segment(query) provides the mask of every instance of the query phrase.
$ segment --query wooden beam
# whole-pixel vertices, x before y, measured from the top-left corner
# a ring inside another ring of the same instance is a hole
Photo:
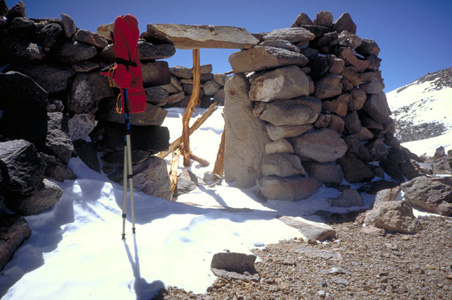
[[[193,89],[188,106],[183,116],[182,123],[183,127],[182,136],[183,149],[184,165],[186,167],[190,166],[190,155],[189,130],[189,123],[192,115],[195,109],[199,102],[200,86],[201,71],[200,70],[200,58],[199,49],[193,49]]]
[[[198,118],[189,129],[189,135],[190,135],[198,129],[213,113],[218,107],[218,103],[214,102],[203,115]],[[182,145],[182,137],[179,137],[179,138],[172,142],[169,147],[166,151],[159,152],[156,156],[160,158],[164,158],[174,151],[179,147]]]
[[[221,177],[222,177],[224,170],[224,161],[225,141],[225,130],[223,130],[223,132],[221,136],[221,140],[215,163],[214,170],[213,168],[213,173]]]

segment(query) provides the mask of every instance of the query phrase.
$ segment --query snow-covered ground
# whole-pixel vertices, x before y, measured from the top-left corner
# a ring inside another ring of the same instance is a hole
[[[121,240],[122,220],[121,215],[122,187],[108,180],[104,174],[99,174],[89,169],[76,157],[69,162],[79,179],[60,184],[64,191],[62,199],[52,208],[42,214],[26,217],[33,234],[16,253],[13,259],[0,275],[0,297],[5,300],[22,299],[148,299],[157,293],[160,288],[173,285],[199,293],[205,292],[206,288],[213,283],[215,277],[210,270],[211,259],[214,254],[225,250],[247,253],[253,248],[287,239],[302,236],[299,231],[280,222],[276,217],[282,215],[303,217],[312,221],[322,221],[312,213],[319,210],[346,212],[345,208],[331,208],[326,199],[340,195],[336,189],[322,188],[308,199],[292,203],[280,201],[261,201],[255,188],[240,190],[225,183],[219,186],[199,188],[188,194],[181,196],[174,202],[135,192],[136,235],[131,234],[130,203],[126,231],[126,240]],[[212,162],[210,167],[202,168],[195,162],[190,170],[199,176],[213,168],[224,124],[220,108],[190,137],[192,152]],[[450,133],[445,140],[436,142],[424,141],[405,144],[412,152],[433,154],[438,144],[450,148],[452,139]],[[180,136],[183,109],[170,109],[164,125],[170,127],[171,141]],[[371,206],[374,197],[364,194],[365,207]],[[193,120],[206,110],[196,109]]]

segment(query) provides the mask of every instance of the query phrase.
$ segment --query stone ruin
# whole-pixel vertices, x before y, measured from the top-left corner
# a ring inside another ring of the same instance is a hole
[[[225,87],[226,99],[224,113],[226,126],[225,177],[226,181],[236,182],[236,187],[247,188],[258,183],[261,192],[267,199],[296,200],[307,198],[323,185],[340,187],[344,179],[349,183],[361,183],[370,181],[377,177],[384,181],[385,173],[398,182],[413,178],[413,170],[409,159],[394,136],[394,122],[383,90],[384,85],[380,69],[379,47],[376,42],[356,35],[357,27],[347,12],[334,21],[331,12],[320,11],[313,22],[305,13],[300,14],[290,28],[254,35],[260,42],[251,48],[232,54],[229,58],[234,74]]]
[[[352,183],[368,182],[376,178],[365,192],[397,184],[393,181],[384,181],[385,173],[399,183],[417,175],[410,162],[410,154],[403,150],[394,136],[394,126],[383,90],[384,86],[379,66],[379,48],[375,41],[357,37],[356,26],[347,12],[334,21],[330,12],[321,11],[312,22],[305,13],[298,16],[291,28],[279,29],[266,33],[250,34],[244,29],[230,26],[150,24],[138,43],[143,72],[143,85],[147,93],[146,112],[131,115],[134,183],[136,189],[155,196],[171,199],[171,189],[166,162],[153,155],[168,148],[169,130],[162,126],[167,107],[186,106],[193,85],[191,68],[169,66],[165,60],[175,54],[175,49],[219,48],[242,49],[229,57],[234,75],[212,74],[212,65],[201,66],[202,97],[200,106],[207,107],[214,101],[225,103],[225,179],[240,189],[259,185],[262,195],[268,199],[297,200],[307,198],[324,184],[344,190],[343,182]],[[20,2],[8,10],[4,1],[0,1],[0,178],[3,206],[20,215],[37,214],[54,205],[62,196],[62,188],[46,178],[62,181],[76,178],[67,163],[76,154],[93,170],[102,171],[96,153],[101,152],[105,172],[111,180],[122,183],[123,118],[115,112],[118,92],[99,71],[115,62],[110,37],[111,25],[101,25],[96,33],[77,28],[71,16],[63,14],[61,19],[26,18],[24,4]],[[7,235],[26,238],[31,233],[22,217],[10,214],[1,216],[0,229]],[[0,270],[22,242],[10,238],[0,262]],[[13,234],[11,230],[19,230],[22,234]]]

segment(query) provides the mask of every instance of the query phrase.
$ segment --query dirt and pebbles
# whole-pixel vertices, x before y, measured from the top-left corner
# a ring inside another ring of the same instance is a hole
[[[337,232],[337,239],[321,243],[308,243],[299,239],[287,240],[252,251],[258,258],[255,266],[261,278],[257,281],[219,278],[207,290],[205,294],[196,294],[174,287],[167,287],[156,299],[172,300],[181,299],[202,299],[206,300],[241,299],[390,299],[452,299],[452,218],[432,216],[419,218],[424,230],[412,235],[375,232],[370,233],[362,233],[362,216],[358,216],[355,220],[332,225]]]

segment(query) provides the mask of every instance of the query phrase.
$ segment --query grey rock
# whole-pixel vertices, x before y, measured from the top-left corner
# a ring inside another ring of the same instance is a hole
[[[195,174],[193,174],[190,170],[184,169],[178,177],[176,191],[175,193],[177,197],[178,196],[183,194],[188,193],[196,189],[197,185],[197,179]]]
[[[411,206],[404,201],[380,201],[375,204],[372,210],[366,212],[364,221],[365,223],[379,228],[383,228],[388,231],[392,232],[409,233],[416,233],[422,230],[422,225],[416,218],[413,213]]]
[[[92,58],[97,55],[97,50],[95,46],[91,45],[81,42],[69,40],[62,45],[60,50],[57,55],[59,60],[64,63],[74,63],[78,62]]]
[[[133,180],[135,189],[150,195],[170,200],[171,198],[171,183],[169,178],[166,164],[164,160],[154,156],[152,156],[143,163],[144,164],[134,166],[133,169]]]
[[[341,168],[344,173],[345,180],[350,183],[364,182],[372,180],[374,178],[374,174],[370,168],[362,161],[357,158],[354,154],[348,152],[343,156],[338,159],[337,162],[341,167]]]
[[[313,25],[313,23],[312,21],[307,14],[304,13],[300,13],[295,20],[291,27],[299,27],[303,25]]]
[[[66,38],[71,39],[76,32],[77,29],[74,21],[69,15],[65,14],[61,14],[62,21],[63,25],[64,31]]]
[[[255,78],[252,83],[249,94],[252,101],[259,101],[268,102],[272,100],[279,99],[279,100],[295,98],[300,96],[309,95],[309,81],[307,76],[303,73],[299,67],[295,66],[285,66],[265,73]]]
[[[356,34],[356,25],[353,21],[349,13],[344,13],[333,23],[332,28],[332,30],[336,31],[339,33],[345,30],[349,31],[351,33]]]
[[[452,179],[449,177],[445,177],[435,176],[431,177],[419,176],[407,182],[402,183],[401,187],[404,193],[405,201],[415,207],[416,207],[445,216],[452,216]]]
[[[19,194],[15,195],[10,195],[6,200],[6,204],[8,208],[17,213],[24,216],[38,214],[53,206],[59,201],[63,194],[63,190],[56,184],[49,180],[45,179],[43,181],[43,186],[32,194],[24,196]]]
[[[304,28],[300,27],[293,27],[291,28],[276,29],[263,36],[264,41],[265,40],[286,40],[292,43],[296,43],[313,40],[316,36],[309,31]]]
[[[365,71],[369,68],[370,63],[369,60],[363,60],[358,58],[350,47],[345,47],[347,48],[340,48],[339,51],[339,58],[343,59],[345,61],[346,65],[350,65],[354,67],[355,68],[357,72],[361,73]]]
[[[257,182],[259,187],[262,194],[265,198],[273,200],[292,201],[301,200],[305,199],[309,197],[323,185],[316,179],[309,177],[296,176],[288,177],[283,178],[274,176],[260,178]]]
[[[124,151],[116,151],[108,153],[101,157],[102,160],[110,164],[113,164],[120,165],[124,163]],[[151,156],[150,152],[141,150],[136,150],[132,149],[131,153],[132,159],[132,164],[138,164],[142,163]]]
[[[24,39],[20,37],[10,37],[2,37],[0,43],[3,47],[4,52],[5,56],[11,60],[11,61],[24,62],[40,61],[43,59],[44,55],[43,51],[39,47],[36,43],[33,43]]]
[[[284,49],[273,47],[256,46],[248,50],[237,52],[230,55],[229,60],[234,73],[241,73],[275,68],[290,65],[305,66],[309,60],[304,55]]]
[[[374,40],[368,39],[362,39],[362,43],[361,44],[356,50],[358,53],[366,57],[373,56],[371,55],[377,56],[379,55],[380,49],[378,45]]]
[[[328,203],[333,207],[351,207],[355,206],[362,207],[363,205],[363,199],[359,192],[356,190],[352,189],[348,189],[344,191],[343,191],[341,195],[338,196],[340,197],[334,198],[328,198]]]
[[[312,124],[316,121],[321,111],[321,101],[314,97],[308,96],[304,96],[288,100],[279,100],[267,104],[265,109],[259,118],[272,124],[279,126]]]
[[[89,72],[98,69],[100,66],[101,65],[97,62],[89,60],[85,61],[83,61],[72,64],[71,67],[75,72]]]
[[[285,139],[280,139],[273,142],[267,143],[265,146],[266,153],[269,155],[279,153],[293,153],[294,151],[292,145]]]
[[[98,48],[104,48],[108,45],[108,41],[107,38],[96,33],[93,33],[87,30],[82,29],[78,29],[74,36],[75,41],[82,42],[83,42],[87,44],[92,45]]]
[[[58,112],[48,113],[48,132],[46,140],[46,148],[44,152],[52,155],[58,158],[62,163],[67,164],[74,153],[73,145],[70,138],[68,134],[68,117],[62,113]]]
[[[312,159],[318,162],[332,162],[341,157],[345,154],[348,148],[345,142],[335,130],[327,128],[312,131],[304,134],[296,138],[293,145],[295,153],[299,156]]]
[[[386,96],[384,92],[381,92],[375,95],[369,95],[366,101],[363,106],[363,110],[367,112],[371,118],[381,124],[385,123],[389,118],[391,114],[387,101]]]
[[[47,166],[44,173],[47,178],[50,178],[55,180],[59,182],[63,182],[66,180],[72,180],[77,179],[76,175],[73,172],[68,166],[62,163],[55,157],[44,153],[40,153],[41,156],[44,160]]]
[[[344,117],[348,114],[347,113],[350,103],[350,94],[346,93],[345,93],[334,99],[330,100],[323,100],[322,103],[322,112],[328,112],[333,113],[339,116]]]
[[[214,96],[217,91],[221,88],[221,85],[214,81],[214,80],[210,80],[203,84],[203,90],[205,95],[208,96]]]
[[[143,83],[143,87],[146,88],[154,86],[158,86],[168,84],[171,82],[171,78],[167,61],[156,61],[154,62],[144,62],[141,64],[142,68]]]
[[[107,78],[99,73],[95,72],[90,73],[77,73],[70,87],[70,91],[65,106],[70,111],[77,114],[89,112],[92,109],[96,107],[101,99],[115,96],[114,90],[110,86]]]
[[[333,46],[345,47],[349,47],[354,50],[361,45],[362,41],[362,39],[346,30],[344,30],[339,34],[337,39],[332,42],[331,42],[330,46],[335,47]]]
[[[280,48],[295,52],[300,53],[300,49],[292,43],[286,40],[281,40],[265,40],[258,45],[263,46],[264,46]]]
[[[55,23],[50,23],[46,25],[38,32],[36,39],[37,39],[37,43],[42,46],[45,51],[49,51],[59,46],[61,42],[64,35],[64,31],[62,25]]]
[[[300,159],[295,155],[290,154],[286,153],[280,153],[276,154],[272,154],[264,157],[262,164],[262,172],[264,176],[268,176],[275,175],[281,177],[289,177],[295,175],[306,175],[305,171],[301,164]]]
[[[281,221],[287,225],[298,229],[307,240],[313,240],[322,241],[335,238],[336,236],[336,231],[330,226],[326,224],[309,221],[298,217],[297,218],[293,217],[285,216],[277,218]]]
[[[385,86],[382,80],[381,79],[377,79],[372,81],[364,83],[365,84],[360,85],[360,88],[368,94],[377,94],[381,93]]]
[[[266,127],[268,133],[270,138],[274,141],[276,141],[285,138],[295,137],[307,132],[314,128],[311,124],[302,125],[296,126],[298,125],[288,126],[276,126],[272,124],[267,124]]]
[[[11,140],[18,139],[24,139],[34,144],[40,150],[44,149],[47,132],[47,113],[48,95],[46,91],[30,78],[20,73],[11,71],[5,74],[0,74],[0,108],[3,112],[0,121],[0,134]]]
[[[334,163],[327,163],[307,162],[303,162],[303,166],[310,177],[316,178],[316,179],[325,184],[337,184],[335,185],[341,184],[344,178],[344,174],[340,166]]]
[[[27,194],[31,194],[39,189],[43,181],[46,164],[37,151],[34,145],[24,140],[14,140],[0,143],[0,167],[2,175],[1,185],[10,191],[26,195]]]
[[[175,48],[173,44],[155,44],[149,43],[145,41],[139,40],[138,43],[138,48],[140,60],[148,60],[165,59],[170,57],[174,55],[176,51],[175,52]]]
[[[342,93],[342,89],[343,85],[342,85],[340,76],[336,74],[330,74],[321,79],[316,85],[315,92],[314,96],[320,99],[324,99],[334,97],[339,95]]]
[[[157,106],[147,103],[143,112],[130,114],[129,120],[131,125],[142,126],[147,126],[154,125],[161,126],[167,114],[169,112]],[[108,111],[106,115],[102,120],[104,120],[116,123],[124,124],[124,115],[116,113],[116,107],[111,107]]]
[[[158,106],[162,106],[166,104],[168,100],[169,92],[163,87],[165,86],[156,86],[154,87],[147,88],[145,89],[146,93],[146,101],[151,104]]]
[[[225,88],[226,97],[225,102],[224,112],[226,136],[225,153],[224,159],[225,163],[225,178],[227,182],[235,182],[236,187],[245,188],[254,186],[256,183],[256,179],[262,176],[261,166],[262,160],[265,155],[265,144],[271,141],[266,131],[265,124],[253,115],[253,106],[251,101],[248,96],[249,90],[249,84],[245,76],[237,74],[231,77],[226,83]]]
[[[0,272],[4,269],[8,262],[13,258],[14,254],[18,248],[22,245],[24,241],[30,237],[32,232],[28,225],[26,221],[23,217],[18,215],[11,214],[9,215],[5,215],[0,218],[0,239],[2,242],[0,245]]]
[[[96,125],[95,115],[88,113],[85,114],[74,114],[70,120],[69,118],[68,125],[69,136],[71,140],[83,139],[84,141],[94,129]]]
[[[316,17],[313,22],[314,25],[324,26],[329,27],[332,25],[333,21],[333,15],[328,11],[321,11],[317,13]]]
[[[236,273],[243,274],[246,272],[250,274],[256,274],[257,272],[254,266],[256,260],[256,256],[247,254],[232,252],[223,252],[221,253],[216,253],[213,257],[211,263],[211,268],[223,270]]]
[[[213,48],[240,49],[252,47],[258,43],[258,40],[243,28],[230,26],[195,25],[169,24],[147,24],[147,32],[153,35],[158,35],[170,40],[174,43],[175,47],[179,49],[190,49]]]

